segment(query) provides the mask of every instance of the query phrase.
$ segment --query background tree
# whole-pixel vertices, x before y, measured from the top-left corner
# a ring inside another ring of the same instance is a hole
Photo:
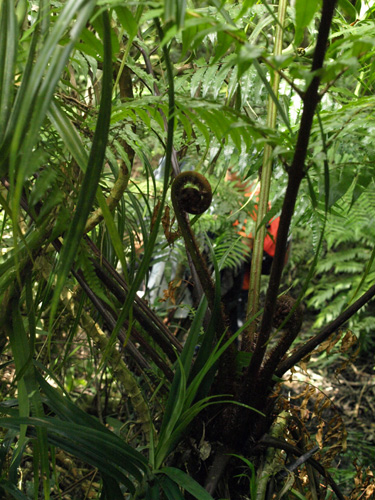
[[[373,165],[371,147],[373,108],[373,4],[330,0],[272,4],[265,2],[143,2],[136,5],[89,0],[58,2],[2,1],[0,9],[0,150],[2,254],[0,264],[1,324],[4,379],[1,402],[3,439],[0,461],[2,494],[16,498],[61,495],[72,487],[59,480],[60,452],[92,467],[87,474],[86,494],[104,498],[269,498],[274,494],[300,498],[345,497],[327,469],[346,445],[343,420],[326,398],[302,385],[297,405],[283,395],[282,377],[318,348],[350,350],[355,340],[351,331],[339,332],[350,321],[368,350],[372,318],[368,304],[374,299]],[[232,223],[245,221],[252,209],[235,185],[224,181],[229,166],[238,177],[252,181],[261,178],[246,322],[238,331],[230,331],[221,300],[221,269],[235,267],[248,256]],[[262,305],[261,259],[267,222],[281,213],[275,256]],[[167,263],[163,271],[169,286],[153,305],[142,298],[139,290],[149,294],[149,269],[159,261]],[[358,467],[350,498],[371,494],[373,485]],[[303,298],[321,331],[301,334]],[[288,277],[281,281],[290,231],[296,235],[297,255],[290,260]],[[195,300],[184,306],[184,267],[188,266]],[[186,308],[191,312],[185,322],[177,321],[176,311]],[[318,424],[309,428],[308,405]],[[301,233],[309,244],[298,242]],[[286,463],[289,473],[279,472]]]

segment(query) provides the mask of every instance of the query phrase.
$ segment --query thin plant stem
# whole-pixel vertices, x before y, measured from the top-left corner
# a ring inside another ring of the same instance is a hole
[[[247,320],[251,317],[255,317],[259,309],[259,301],[264,240],[266,235],[266,227],[262,222],[267,213],[272,171],[272,161],[273,149],[271,145],[266,144],[264,148],[264,152],[260,184],[260,191],[255,232],[254,244],[250,276],[249,293],[247,312]],[[274,52],[275,56],[281,55],[282,51],[283,29],[285,19],[287,4],[287,0],[280,0],[278,10],[278,23],[276,26],[276,30]],[[270,95],[268,99],[267,126],[271,129],[276,128],[277,109],[275,101]],[[254,340],[257,323],[254,321],[250,325],[243,339],[243,350],[250,350]],[[272,73],[272,88],[275,96],[278,97],[280,78],[280,74],[276,71]]]

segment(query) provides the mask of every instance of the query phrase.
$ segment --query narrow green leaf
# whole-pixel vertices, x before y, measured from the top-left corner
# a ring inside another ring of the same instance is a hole
[[[313,184],[310,177],[309,173],[307,170],[306,176],[308,184],[308,188],[311,201],[313,209],[315,210],[316,209],[318,205],[316,195],[314,189]]]
[[[186,0],[165,0],[164,5],[164,19],[166,23],[171,22],[175,22],[178,29],[183,26],[185,17],[186,7]]]
[[[179,366],[174,378],[172,386],[173,392],[171,389],[164,414],[159,436],[159,440],[155,455],[156,468],[160,467],[169,451],[170,444],[170,437],[180,417],[185,404],[186,386],[186,378],[180,359],[177,359]]]
[[[88,155],[76,130],[69,119],[55,101],[51,107],[49,114],[50,119],[59,133],[65,144],[77,162],[83,172],[87,171],[86,170],[88,159]],[[115,252],[121,263],[123,269],[127,270],[126,260],[124,252],[123,244],[119,235],[112,215],[109,210],[103,194],[99,186],[95,197],[96,198],[102,211],[104,219],[114,247]]]
[[[118,436],[116,443],[108,439],[108,435],[105,431],[101,431],[71,422],[65,422],[55,417],[33,418],[34,417],[24,418],[11,417],[13,418],[0,418],[0,425],[7,428],[14,429],[18,429],[21,425],[34,426],[43,429],[47,432],[48,439],[50,443],[68,451],[74,455],[81,458],[115,478],[119,477],[122,482],[128,485],[128,480],[125,476],[123,471],[126,471],[139,481],[142,481],[143,475],[139,468],[139,461],[134,459],[128,452],[122,441]]]
[[[145,496],[145,500],[160,500],[160,491],[161,487],[159,482],[156,477],[153,477],[150,482],[152,481],[152,484],[148,484],[146,489]]]
[[[104,435],[107,443],[115,449],[120,447],[124,453],[131,457],[132,463],[136,463],[138,468],[146,471],[147,465],[147,460],[136,450],[124,442],[116,435],[100,423],[99,420],[79,408],[66,396],[64,397],[59,391],[48,384],[41,375],[37,371],[37,376],[39,384],[47,399],[47,404],[60,419],[69,422],[73,422],[93,431],[96,431]],[[49,374],[53,379],[53,374]]]
[[[22,193],[26,177],[31,174],[29,170],[29,161],[35,150],[36,143],[39,139],[40,129],[42,125],[58,81],[80,31],[84,26],[94,6],[93,0],[89,1],[79,0],[75,2],[70,0],[66,4],[61,14],[58,18],[51,33],[46,39],[34,65],[30,71],[28,80],[23,88],[22,97],[22,102],[17,102],[12,111],[10,121],[15,130],[9,130],[9,135],[11,142],[9,146],[9,175],[12,194],[12,212],[14,232],[14,247],[18,244],[17,224]],[[70,31],[70,43],[63,47],[60,43],[62,36],[70,25],[72,19],[78,11],[77,19]],[[47,16],[44,7],[39,10],[40,16]],[[44,20],[41,20],[41,24],[45,25]],[[16,261],[16,268],[18,273],[18,265]],[[80,10],[80,3],[84,4]],[[25,74],[22,80],[25,81]]]
[[[309,24],[312,20],[315,13],[318,9],[320,5],[320,0],[296,0],[295,5],[295,43],[298,47],[303,38],[303,31]]]
[[[32,363],[31,357],[33,344],[31,339],[29,339],[23,323],[19,307],[19,301],[16,299],[12,301],[12,326],[9,331],[9,335],[12,349],[18,374],[22,372],[22,376],[18,381],[18,398],[21,416],[28,416],[30,402],[33,415],[37,417],[44,417],[43,407],[35,375],[35,369]],[[49,467],[48,447],[46,430],[38,427],[37,432],[38,447],[40,455],[41,470],[43,475],[43,486],[46,500],[49,498],[49,478],[50,474]],[[32,317],[33,313],[30,310],[30,314],[29,324],[33,322]]]
[[[184,24],[186,8],[187,4],[186,5],[186,0],[178,0],[176,3],[176,23],[178,27],[178,28],[182,28]]]
[[[104,196],[99,186],[98,188],[96,196],[103,215],[104,220],[116,254],[120,262],[125,275],[127,271],[127,266],[123,243],[117,230],[114,219],[109,209]]]
[[[221,313],[221,295],[220,270],[220,264],[218,264],[209,238],[206,235],[206,242],[210,250],[212,261],[214,266],[215,276],[215,298],[214,305],[209,324],[206,330],[196,359],[190,371],[188,388],[186,400],[186,405],[191,405],[196,397],[201,398],[206,396],[211,386],[215,372],[215,362],[211,363],[211,356],[213,349],[213,345],[217,329],[217,319]],[[206,376],[200,379],[195,376],[204,368]]]
[[[242,6],[240,11],[235,19],[235,21],[237,21],[242,18],[247,11],[258,1],[256,0],[245,0],[242,2]]]
[[[23,494],[12,482],[3,479],[1,480],[0,481],[0,494],[2,490],[13,497],[14,499],[19,500],[29,500],[29,497]]]
[[[14,2],[11,0],[4,0],[0,13],[1,17],[0,22],[0,105],[0,140],[2,140],[11,110],[14,90],[14,68],[16,60],[17,50],[17,44],[16,21],[14,10]]]
[[[160,472],[165,474],[176,483],[181,487],[190,493],[191,495],[200,500],[213,500],[213,498],[204,488],[185,473],[183,471],[173,467],[165,467],[161,469],[160,468]]]
[[[338,0],[338,6],[344,11],[347,16],[349,16],[351,21],[355,21],[357,18],[359,14],[356,9],[353,5],[349,0]]]
[[[125,6],[118,6],[114,9],[116,13],[121,24],[128,34],[130,38],[134,38],[137,34],[138,26],[136,21],[131,11]]]
[[[184,369],[185,375],[188,378],[194,354],[195,348],[197,344],[204,318],[207,308],[207,301],[206,297],[203,297],[197,310],[194,316],[193,322],[190,327],[189,334],[187,338],[183,349],[180,356],[181,363]]]
[[[123,500],[124,496],[122,492],[121,491],[118,481],[114,478],[113,477],[102,474],[103,484],[103,493],[104,493],[107,500]]]
[[[86,222],[91,210],[97,189],[104,160],[110,122],[111,110],[112,86],[112,55],[109,16],[107,12],[103,12],[104,34],[104,58],[103,69],[102,92],[99,113],[96,128],[88,162],[88,165],[79,195],[76,210],[61,252],[61,262],[51,307],[50,322],[51,326],[56,312],[60,294],[72,265],[81,240]]]
[[[99,38],[97,38],[96,34],[88,29],[84,29],[81,33],[80,37],[83,42],[82,44],[81,40],[79,44],[79,49],[86,53],[86,47],[89,51],[89,54],[99,61],[103,61],[103,45]]]
[[[323,127],[323,125],[319,111],[317,109],[317,115],[319,126],[322,141],[323,149],[325,156],[323,163],[324,163],[324,188],[325,210],[326,215],[329,209],[330,189],[330,175],[328,162],[327,158],[328,152],[325,139],[325,133]]]
[[[164,477],[160,482],[162,488],[164,492],[167,499],[168,500],[184,500],[184,498],[180,490],[175,482],[171,480],[167,477]]]
[[[12,322],[9,326],[7,333],[9,337],[16,368],[16,372],[19,379],[17,385],[18,394],[17,398],[19,407],[19,415],[22,417],[28,417],[30,412],[30,403],[27,392],[26,382],[23,374],[29,366],[31,360],[30,357],[29,345],[27,336],[23,326],[22,319],[19,311],[18,304],[12,301],[11,306],[11,314]],[[20,434],[16,449],[13,455],[12,461],[18,460],[27,441],[26,434],[27,427],[24,425],[20,427]]]
[[[267,79],[262,67],[257,59],[253,59],[253,63],[259,75],[267,89],[268,92],[276,106],[278,112],[282,118],[284,123],[288,129],[291,134],[293,134],[290,124],[289,118],[285,112],[284,108],[280,104],[280,103],[271,86]]]
[[[217,43],[215,47],[215,54],[212,63],[216,63],[219,59],[223,57],[227,51],[234,41],[233,37],[232,37],[228,34],[226,30],[220,30],[217,34]]]
[[[233,26],[234,25],[235,25],[234,21],[231,18],[229,14],[225,9],[226,2],[219,0],[210,0],[210,2],[213,6],[214,5],[218,12],[220,12],[220,13],[227,23]]]
[[[48,112],[48,116],[54,126],[68,149],[76,161],[83,172],[85,172],[88,164],[88,154],[82,143],[81,139],[76,130],[67,116],[63,111],[56,101],[52,101],[50,108]]]
[[[4,164],[1,162],[8,159],[8,155],[11,142],[13,138],[14,131],[20,118],[20,109],[24,100],[25,96],[27,92],[31,74],[34,66],[36,49],[40,33],[40,30],[36,29],[33,34],[29,48],[26,65],[23,71],[23,76],[20,87],[18,89],[5,135],[1,137],[0,142],[0,171],[2,176],[4,173]],[[9,173],[11,180],[14,176],[14,172],[10,171]]]
[[[203,297],[196,313],[192,324],[190,328],[190,332],[181,355],[178,359],[178,366],[172,384],[164,413],[160,431],[158,447],[156,452],[157,458],[157,464],[160,465],[169,449],[170,445],[170,437],[173,433],[174,429],[180,418],[184,407],[186,407],[186,379],[189,374],[190,368],[201,327],[207,307],[207,299]]]
[[[374,262],[375,260],[375,246],[374,246],[364,272],[358,285],[352,295],[347,301],[346,307],[352,304],[354,300],[357,296],[366,279],[370,273]]]
[[[35,138],[39,133],[39,129],[49,105],[58,80],[74,45],[75,41],[86,22],[94,6],[94,1],[76,0],[70,0],[65,4],[64,9],[58,18],[51,33],[48,37],[34,65],[26,83],[27,88],[22,95],[23,99],[19,111],[15,117],[16,123],[13,140],[13,149],[17,149],[24,141],[26,128],[30,128],[32,132],[31,138],[26,142],[34,144]],[[78,19],[69,33],[71,41],[63,48],[59,43],[74,16],[79,11]],[[34,119],[30,122],[31,113]]]
[[[297,499],[302,500],[307,500],[306,496],[305,496],[297,490],[296,490],[293,488],[291,488],[291,492]]]

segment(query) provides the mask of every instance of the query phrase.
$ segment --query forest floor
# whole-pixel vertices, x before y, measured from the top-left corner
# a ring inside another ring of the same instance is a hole
[[[354,357],[342,353],[338,348],[328,355],[326,350],[311,358],[306,365],[296,369],[282,385],[282,393],[287,395],[291,404],[296,410],[301,421],[305,421],[310,433],[312,442],[321,444],[323,449],[330,446],[335,440],[341,442],[333,462],[332,474],[345,493],[352,490],[358,474],[358,467],[361,467],[362,485],[366,482],[372,486],[373,480],[371,469],[375,461],[375,374],[373,353]],[[96,498],[100,487],[100,479],[95,469],[78,461],[61,450],[56,450],[53,460],[53,481],[56,485],[52,497],[64,500],[77,500],[81,498]],[[127,414],[118,402],[121,397],[116,386],[102,387],[86,380],[86,384],[74,388],[74,393],[80,399],[87,393],[91,394],[91,401],[94,396],[93,387],[105,392],[106,399],[116,401],[115,405],[110,404],[111,422],[118,417],[123,421]],[[21,481],[25,492],[33,490],[32,448],[26,454],[20,468]],[[2,386],[2,399],[7,398],[7,393],[13,385],[14,377],[14,367],[10,364],[3,369]],[[87,355],[83,337],[81,350],[77,350],[77,368]],[[76,372],[73,376],[76,380],[85,375]],[[0,362],[10,361],[9,356],[2,356]],[[374,497],[365,494],[357,497],[365,499]],[[95,403],[88,411],[95,413]],[[330,436],[330,426],[335,429]],[[119,415],[113,414],[116,407]],[[363,487],[361,492],[367,493]]]
[[[283,384],[284,390],[289,390],[290,401],[298,411],[299,418],[305,422],[311,436],[321,447],[323,451],[339,445],[333,453],[337,453],[329,469],[334,478],[344,493],[348,494],[353,488],[355,483],[358,489],[349,499],[375,499],[374,473],[375,469],[375,357],[373,352],[359,355],[350,355],[341,353],[339,347],[328,354],[326,349],[314,356],[291,373],[288,380]],[[323,452],[318,460],[324,462]]]

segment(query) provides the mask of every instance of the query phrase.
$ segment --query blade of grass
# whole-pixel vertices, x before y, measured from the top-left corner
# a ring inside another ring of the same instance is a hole
[[[18,381],[18,398],[20,410],[20,415],[27,417],[30,411],[29,402],[30,400],[32,414],[39,418],[44,416],[43,407],[35,374],[35,369],[31,362],[31,357],[33,353],[31,350],[32,344],[29,339],[22,320],[19,304],[19,297],[16,297],[11,304],[12,309],[11,323],[8,327],[8,332],[17,372],[23,372],[23,376]],[[40,428],[37,432],[38,445],[43,481],[44,496],[48,500],[50,492],[49,481],[49,468],[48,447],[46,430]],[[22,447],[26,438],[26,426],[21,429],[23,437],[18,444]]]
[[[139,468],[140,460],[133,460],[132,455],[129,454],[124,442],[118,436],[116,443],[112,440],[108,440],[108,433],[102,430],[101,431],[71,422],[65,422],[55,417],[33,418],[35,417],[23,418],[0,418],[0,424],[4,427],[12,429],[18,429],[20,425],[25,425],[30,426],[30,431],[32,434],[32,427],[41,428],[48,432],[48,439],[50,443],[59,447],[97,467],[115,478],[120,478],[123,483],[128,484],[128,480],[124,473],[126,471],[139,481],[142,481],[143,475]],[[101,427],[106,430],[104,426]]]
[[[159,472],[165,474],[176,483],[190,493],[191,495],[200,500],[212,500],[212,496],[199,484],[195,481],[189,476],[181,470],[173,467],[163,467]]]
[[[167,499],[168,500],[184,500],[184,497],[183,497],[181,492],[176,483],[170,479],[166,476],[160,481],[160,482],[162,490],[163,490]]]
[[[30,58],[27,63],[28,79],[24,75],[19,96],[12,111],[5,144],[6,155],[9,153],[9,175],[12,204],[14,245],[16,248],[19,235],[17,229],[17,223],[19,216],[20,202],[25,181],[32,172],[30,172],[30,159],[35,152],[35,148],[46,113],[62,71],[78,37],[81,29],[85,26],[94,6],[94,1],[88,2],[84,0],[77,1],[69,0],[55,23],[54,28],[46,40],[33,66],[29,66]],[[69,26],[73,17],[78,13],[77,20],[70,32],[70,42],[63,47],[59,43],[64,33]],[[47,24],[43,18],[47,13],[46,4],[41,2],[39,12],[42,29],[46,28]],[[19,279],[18,261],[14,260],[18,279]],[[8,152],[8,135],[10,143]],[[33,51],[35,48],[36,41],[32,47]]]
[[[103,11],[104,42],[104,55],[103,68],[102,91],[99,113],[95,132],[86,172],[78,198],[76,210],[61,252],[60,263],[57,281],[51,305],[50,322],[51,326],[57,310],[60,294],[72,265],[82,237],[87,219],[90,213],[99,182],[104,160],[110,122],[111,110],[112,82],[112,67],[111,32],[108,13]]]
[[[279,101],[275,92],[267,79],[266,75],[257,59],[253,59],[253,64],[256,69],[266,88],[269,95],[283,120],[284,123],[288,129],[291,135],[293,135],[293,132],[291,128],[289,119]]]
[[[1,17],[0,22],[0,61],[3,61],[0,65],[0,137],[3,137],[6,125],[10,114],[14,90],[14,70],[17,53],[17,46],[16,19],[14,11],[14,2],[11,0],[5,0],[2,5],[0,12]]]
[[[221,312],[221,293],[220,272],[219,270],[220,264],[218,265],[209,237],[206,235],[206,243],[209,247],[212,261],[214,266],[215,282],[215,293],[214,306],[211,315],[209,324],[204,334],[200,348],[196,359],[190,371],[189,378],[189,384],[199,372],[206,364],[211,354],[217,329],[217,320]],[[201,397],[205,396],[210,386],[213,379],[214,373],[212,373],[212,377],[202,386],[199,389],[199,393]]]
[[[186,379],[184,370],[180,358],[178,358],[177,361],[179,366],[178,368],[172,385],[173,391],[171,390],[166,407],[159,436],[159,439],[155,454],[155,467],[159,468],[168,453],[170,447],[169,443],[170,437],[180,417],[185,404],[186,386]]]

